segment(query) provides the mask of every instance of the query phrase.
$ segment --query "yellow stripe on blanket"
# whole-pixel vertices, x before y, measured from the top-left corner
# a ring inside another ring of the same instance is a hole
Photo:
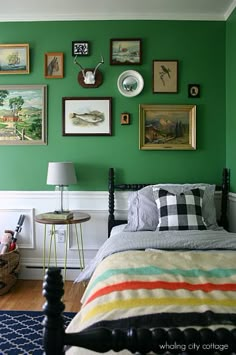
[[[97,305],[85,314],[82,318],[82,322],[88,321],[92,318],[97,316],[98,314],[107,313],[116,309],[124,310],[134,308],[142,307],[159,306],[168,305],[187,306],[191,306],[196,307],[204,305],[213,306],[236,307],[236,300],[230,299],[223,299],[201,298],[202,299],[194,298],[188,298],[190,297],[180,299],[172,297],[165,297],[163,298],[152,298],[132,299],[126,300],[114,301],[99,305]]]

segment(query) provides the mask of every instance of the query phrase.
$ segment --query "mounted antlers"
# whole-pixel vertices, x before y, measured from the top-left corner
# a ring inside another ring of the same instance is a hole
[[[98,87],[102,82],[102,75],[98,69],[101,64],[104,64],[104,60],[102,55],[101,58],[101,60],[96,66],[94,69],[84,69],[81,65],[77,60],[77,56],[75,56],[74,60],[74,64],[78,65],[81,69],[80,73],[79,71],[78,79],[79,83],[84,87]]]

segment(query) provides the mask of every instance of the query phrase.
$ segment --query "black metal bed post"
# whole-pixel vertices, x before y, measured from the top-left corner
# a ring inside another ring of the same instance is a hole
[[[64,293],[64,286],[63,279],[61,273],[60,268],[53,267],[48,269],[44,278],[43,289],[43,295],[46,299],[43,309],[45,316],[43,323],[44,330],[43,333],[43,339],[44,355],[65,355],[64,348],[64,320],[62,314],[65,308],[65,307],[61,299]]]
[[[223,169],[222,180],[222,191],[221,206],[221,210],[220,223],[223,228],[227,230],[228,230],[229,226],[227,209],[228,201],[229,186],[230,176],[229,169],[225,168]]]
[[[114,170],[113,168],[109,168],[108,181],[108,195],[109,193],[108,200],[108,214],[109,212],[108,219],[108,236],[109,238],[110,234],[112,228],[114,224]]]

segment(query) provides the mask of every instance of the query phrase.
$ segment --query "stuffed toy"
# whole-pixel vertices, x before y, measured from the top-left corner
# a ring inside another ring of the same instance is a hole
[[[10,245],[12,241],[13,233],[14,235],[13,231],[7,230],[5,230],[3,235],[0,240],[0,254],[4,254],[8,252],[9,250]]]

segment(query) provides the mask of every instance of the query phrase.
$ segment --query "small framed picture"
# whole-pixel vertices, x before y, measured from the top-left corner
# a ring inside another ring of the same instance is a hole
[[[141,39],[111,39],[110,42],[110,64],[113,65],[134,65],[141,64],[142,62],[142,44]]]
[[[176,60],[153,60],[153,93],[177,93],[178,89],[178,61]]]
[[[29,66],[29,44],[0,44],[0,74],[29,74],[30,71]]]
[[[64,72],[63,65],[64,67],[63,61],[64,63],[63,57],[63,53],[61,52],[51,52],[49,53],[45,53],[45,59],[44,74],[45,78],[63,78],[64,74]]]
[[[121,116],[121,125],[129,125],[130,123],[130,114],[128,113],[122,113]]]
[[[198,84],[189,84],[188,87],[188,97],[195,98],[199,98],[200,96],[200,85]]]
[[[72,44],[72,56],[88,56],[89,54],[89,43],[86,41],[73,41]]]

